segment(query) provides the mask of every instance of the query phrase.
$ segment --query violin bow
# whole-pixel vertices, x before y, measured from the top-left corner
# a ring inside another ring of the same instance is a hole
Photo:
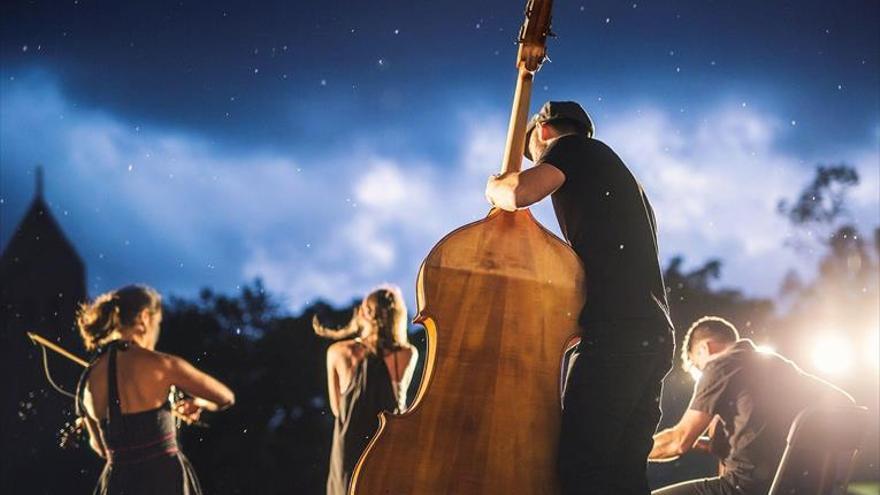
[[[43,337],[35,332],[27,332],[28,338],[35,344],[39,345],[42,351],[44,373],[50,385],[58,392],[76,401],[76,395],[65,390],[55,382],[51,375],[48,361],[47,348],[84,368],[88,368],[90,363],[52,341]],[[204,427],[209,427],[206,423],[199,421],[191,421],[172,408],[172,413],[178,421],[181,421],[189,425]],[[176,388],[169,394],[176,397]]]
[[[59,345],[45,338],[34,332],[27,332],[28,338],[35,344],[40,346],[42,353],[44,373],[50,385],[58,392],[76,401],[76,395],[65,390],[55,382],[51,375],[48,363],[48,355],[46,350],[49,349],[74,362],[82,367],[87,368],[90,364],[83,359],[68,351]]]

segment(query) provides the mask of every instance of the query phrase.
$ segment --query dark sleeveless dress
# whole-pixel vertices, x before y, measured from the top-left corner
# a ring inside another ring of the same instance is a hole
[[[99,422],[101,440],[107,451],[107,461],[93,495],[198,495],[202,493],[198,480],[192,467],[177,445],[177,428],[169,403],[152,410],[127,414],[122,414],[117,381],[116,352],[127,350],[127,343],[113,343],[108,346],[108,416]],[[92,368],[88,367],[80,379],[77,394],[77,414],[84,415],[85,410],[82,398],[85,383]]]
[[[382,411],[397,412],[398,401],[392,385],[390,375],[383,359],[376,355],[368,355],[356,368],[351,383],[341,395],[339,405],[339,414],[336,418],[334,428],[329,472],[326,489],[327,495],[346,495],[354,467],[379,426],[378,414]]]

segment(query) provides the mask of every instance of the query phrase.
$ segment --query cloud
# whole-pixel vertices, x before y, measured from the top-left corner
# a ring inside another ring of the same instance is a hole
[[[661,251],[667,256],[681,252],[693,262],[700,262],[711,257],[721,257],[725,263],[724,282],[761,295],[773,295],[787,270],[800,266],[808,274],[812,273],[813,260],[784,247],[786,239],[791,235],[791,227],[776,211],[778,200],[795,196],[812,177],[815,163],[845,161],[855,166],[865,179],[853,192],[858,212],[853,221],[866,230],[880,224],[878,215],[877,151],[869,148],[805,158],[786,153],[779,144],[788,129],[776,117],[738,106],[722,106],[707,111],[688,128],[675,125],[669,115],[657,110],[641,111],[607,123],[601,137],[614,147],[640,178],[654,204],[660,228]]]
[[[503,114],[475,119],[462,109],[458,123],[465,133],[452,163],[441,163],[414,153],[383,152],[369,139],[346,147],[300,156],[267,148],[242,148],[212,141],[209,137],[168,127],[132,123],[99,110],[84,108],[69,100],[51,78],[36,74],[3,83],[0,129],[4,239],[28,202],[31,164],[42,161],[47,166],[47,194],[62,225],[87,260],[92,294],[133,281],[149,282],[164,290],[190,295],[203,285],[229,291],[242,281],[258,276],[294,310],[321,298],[344,304],[382,282],[398,283],[413,302],[416,273],[423,258],[444,234],[489,212],[482,194],[486,177],[499,169],[506,125]],[[787,129],[774,116],[725,105],[705,110],[686,127],[675,126],[670,115],[656,109],[617,113],[602,124],[600,138],[615,148],[643,182],[657,211],[664,259],[682,252],[693,264],[715,256],[726,261],[724,282],[759,294],[774,294],[785,271],[805,262],[783,246],[789,228],[775,210],[777,199],[794,195],[811,176],[813,162],[846,160],[858,165],[864,181],[853,193],[853,214],[863,227],[878,225],[878,152],[869,146],[837,155],[800,157],[784,152],[779,144]],[[558,233],[549,200],[532,209],[540,221]]]
[[[51,79],[32,74],[3,90],[2,161],[12,179],[3,186],[3,213],[17,220],[30,196],[16,193],[23,188],[8,185],[29,183],[32,162],[46,163],[49,201],[71,213],[58,219],[87,262],[92,294],[137,280],[188,295],[205,285],[230,291],[244,280],[260,277],[294,309],[320,298],[343,304],[383,281],[399,284],[410,292],[421,258],[446,231],[477,218],[488,210],[480,192],[486,172],[465,190],[451,184],[461,179],[432,163],[389,157],[358,144],[307,159],[264,149],[233,149],[199,135],[170,128],[133,125],[100,111],[77,108]],[[4,223],[4,238],[11,233]]]
[[[10,175],[12,184],[27,183],[31,162],[46,163],[49,200],[70,212],[59,219],[87,262],[93,292],[136,280],[191,293],[204,284],[232,288],[248,274],[243,269],[248,259],[271,253],[270,247],[283,244],[289,252],[296,244],[306,257],[311,223],[332,225],[338,212],[332,206],[345,190],[332,176],[302,167],[296,158],[258,149],[244,152],[219,145],[201,136],[168,129],[135,126],[98,111],[81,109],[66,99],[53,82],[34,75],[4,89],[2,133],[4,175]],[[4,183],[3,196],[14,195],[16,189]],[[28,199],[19,197],[19,205]],[[284,241],[297,239],[293,245]]]

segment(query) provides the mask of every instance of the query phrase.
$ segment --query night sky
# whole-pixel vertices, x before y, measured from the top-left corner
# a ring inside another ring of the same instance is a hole
[[[206,285],[225,292],[258,276],[294,310],[319,298],[345,303],[382,281],[400,284],[412,300],[416,270],[432,245],[451,229],[485,215],[484,179],[499,169],[515,75],[515,36],[522,19],[522,0],[410,1],[114,2],[68,1],[4,2],[0,10],[0,239],[4,246],[33,195],[36,164],[46,167],[46,200],[86,263],[91,295],[129,282],[146,282],[169,294],[190,295]],[[663,259],[682,253],[689,267],[718,256],[726,262],[722,282],[759,295],[774,295],[785,272],[795,268],[808,277],[814,260],[785,246],[791,228],[775,210],[779,198],[796,196],[817,163],[846,162],[858,168],[863,182],[849,196],[851,220],[866,231],[880,224],[880,8],[877,1],[556,1],[549,63],[537,74],[532,109],[549,99],[578,99],[596,120],[597,137],[616,149],[644,184],[657,210]],[[558,232],[547,202],[535,208],[538,218]]]

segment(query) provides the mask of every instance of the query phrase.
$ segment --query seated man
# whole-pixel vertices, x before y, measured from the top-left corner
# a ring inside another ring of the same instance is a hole
[[[741,338],[733,325],[720,317],[703,317],[692,324],[684,339],[682,357],[685,369],[695,368],[701,372],[690,405],[677,425],[655,434],[653,448],[649,455],[650,461],[665,461],[674,459],[694,447],[699,437],[716,417],[730,446],[724,450],[722,476],[685,482],[653,491],[654,495],[727,494],[749,495],[767,493],[786,445],[787,434],[796,415],[807,406],[822,404],[852,404],[853,400],[848,394],[830,384],[804,372],[792,362],[775,353],[758,351],[750,340]]]

